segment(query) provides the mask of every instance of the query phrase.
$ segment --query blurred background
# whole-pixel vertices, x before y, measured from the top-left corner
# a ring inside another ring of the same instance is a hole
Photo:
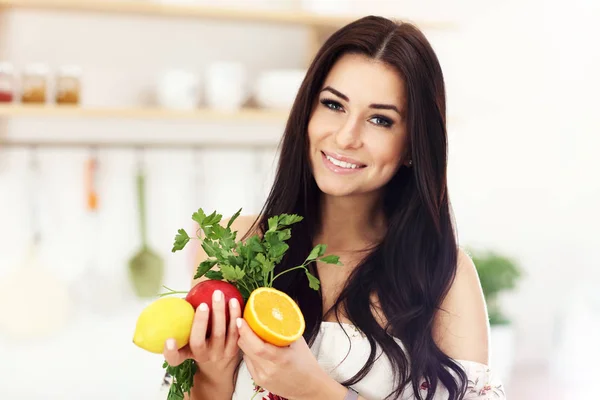
[[[411,21],[423,29],[439,56],[447,84],[450,151],[449,182],[460,242],[475,258],[490,311],[492,330],[492,365],[505,382],[510,400],[562,400],[599,398],[594,379],[600,374],[600,297],[598,179],[600,56],[598,50],[600,4],[591,0],[456,1],[368,0],[0,0],[0,399],[155,399],[162,379],[162,359],[131,344],[136,316],[149,300],[137,295],[156,282],[180,290],[188,290],[195,247],[171,254],[174,235],[181,227],[193,231],[192,212],[200,207],[230,215],[242,206],[244,215],[258,212],[271,183],[287,112],[312,55],[329,33],[357,16],[376,14]],[[138,263],[146,263],[141,275]]]

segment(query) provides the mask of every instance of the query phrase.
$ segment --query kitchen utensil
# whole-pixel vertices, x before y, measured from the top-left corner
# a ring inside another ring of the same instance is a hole
[[[195,74],[182,70],[175,69],[168,71],[160,78],[157,89],[157,99],[158,105],[165,108],[174,109],[190,110],[198,107],[200,102],[200,84],[199,79]]]
[[[266,71],[260,74],[255,85],[255,97],[259,106],[264,108],[282,110],[289,110],[292,106],[307,71],[300,69],[278,69]]]
[[[212,108],[225,111],[234,111],[240,109],[248,98],[247,79],[247,73],[243,64],[235,62],[214,62],[207,67],[205,81],[205,97],[207,105]]]
[[[121,304],[120,292],[117,288],[116,277],[109,275],[105,269],[99,268],[99,263],[102,247],[99,233],[100,229],[99,201],[97,180],[99,164],[97,154],[97,149],[91,147],[89,156],[86,160],[84,165],[85,191],[85,202],[88,220],[86,226],[90,228],[85,236],[88,240],[86,252],[87,260],[82,272],[72,285],[72,291],[77,299],[77,303],[84,313],[91,312],[104,315],[114,312]]]
[[[141,247],[134,257],[129,261],[129,277],[135,293],[139,298],[148,298],[158,295],[162,285],[164,276],[164,263],[162,259],[156,252],[149,248],[148,241],[146,214],[145,184],[146,174],[141,162],[138,162],[137,170],[136,183],[141,241]]]
[[[28,198],[29,196],[32,230],[32,237],[25,262],[13,271],[0,282],[0,302],[2,306],[0,316],[0,331],[16,339],[26,339],[37,338],[57,332],[66,325],[71,309],[67,286],[41,262],[40,251],[42,240],[40,221],[40,200],[44,198],[40,192],[39,177],[39,163],[37,149],[32,148],[31,156]]]

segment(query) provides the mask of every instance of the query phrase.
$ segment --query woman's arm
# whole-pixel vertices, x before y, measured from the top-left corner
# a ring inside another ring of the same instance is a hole
[[[459,250],[456,277],[451,287],[434,319],[433,332],[434,339],[439,348],[448,356],[455,359],[468,360],[485,364],[489,363],[489,351],[488,346],[489,330],[488,317],[484,298],[477,272],[472,260],[463,250]]]
[[[307,397],[306,396],[306,400],[344,400],[349,392],[349,389],[336,381],[332,378],[326,375],[322,375],[322,381],[314,386],[315,392]],[[353,397],[353,399],[360,400],[367,400],[359,395],[355,395],[358,397]]]
[[[241,354],[234,363],[218,368],[220,374],[214,374],[206,373],[200,367],[194,377],[194,383],[189,397],[185,396],[185,400],[231,400],[235,389],[234,375],[238,365],[241,360]]]
[[[486,306],[478,275],[474,263],[464,251],[459,250],[458,263],[456,277],[451,287],[434,319],[433,333],[435,342],[442,351],[461,365],[469,380],[467,391],[464,398],[470,400],[505,399],[504,389],[501,382],[497,381],[489,367],[489,326]]]

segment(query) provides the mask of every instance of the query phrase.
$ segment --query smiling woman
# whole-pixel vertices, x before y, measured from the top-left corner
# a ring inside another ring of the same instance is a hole
[[[322,191],[335,196],[347,196],[369,193],[373,196],[381,197],[377,193],[392,177],[401,165],[408,165],[407,150],[408,137],[405,122],[401,111],[404,107],[404,85],[397,72],[387,64],[359,54],[350,54],[342,55],[330,71],[319,94],[319,102],[312,114],[308,127],[308,136],[310,143],[310,159],[315,180]]]
[[[444,79],[438,60],[426,38],[415,26],[378,17],[364,17],[344,27],[331,36],[317,54],[299,90],[284,133],[279,164],[272,189],[259,216],[245,219],[240,231],[260,234],[268,229],[268,218],[282,213],[299,214],[305,218],[293,228],[288,251],[274,273],[290,270],[273,285],[296,301],[305,319],[304,336],[288,346],[278,347],[262,341],[243,320],[229,330],[226,348],[233,343],[239,347],[239,369],[234,361],[198,364],[199,372],[191,399],[251,399],[259,386],[258,399],[416,399],[420,400],[505,399],[502,385],[494,379],[488,364],[488,322],[483,296],[473,262],[457,245],[447,186],[447,146]],[[342,268],[316,262],[308,268],[322,282],[319,292],[310,288],[302,271],[296,269],[316,243],[326,243],[328,253],[341,256]],[[207,348],[223,348],[223,338],[211,338]],[[227,360],[236,360],[230,353]]]

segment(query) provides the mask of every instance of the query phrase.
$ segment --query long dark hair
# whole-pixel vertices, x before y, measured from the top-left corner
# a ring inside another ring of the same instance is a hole
[[[302,263],[311,249],[320,224],[320,191],[311,172],[308,148],[307,128],[319,90],[336,60],[348,53],[360,54],[386,63],[395,68],[405,82],[407,103],[406,120],[409,137],[409,153],[413,162],[412,167],[401,167],[385,188],[384,209],[387,220],[387,231],[384,239],[368,252],[347,281],[331,312],[337,316],[340,310],[365,334],[371,346],[370,357],[361,370],[343,385],[353,385],[367,374],[376,358],[378,344],[392,363],[396,390],[388,397],[397,398],[409,384],[418,399],[422,399],[420,388],[424,380],[428,385],[427,400],[432,399],[439,383],[445,386],[451,400],[462,398],[466,389],[466,376],[461,367],[439,349],[432,338],[432,328],[434,317],[455,276],[458,251],[447,190],[447,146],[445,92],[443,76],[437,57],[424,35],[412,24],[394,22],[385,18],[369,16],[351,23],[331,35],[316,55],[300,88],[287,123],[281,145],[279,164],[271,191],[255,225],[262,233],[268,229],[267,220],[270,216],[286,213],[297,213],[305,219],[293,227],[289,251],[276,270],[282,271]],[[323,317],[321,293],[309,288],[304,274],[299,270],[285,274],[274,283],[277,288],[286,292],[298,302],[306,321],[305,340],[312,345]],[[369,306],[372,294],[376,294],[388,325],[383,327],[378,323]],[[394,338],[400,339],[405,349],[398,345]]]

